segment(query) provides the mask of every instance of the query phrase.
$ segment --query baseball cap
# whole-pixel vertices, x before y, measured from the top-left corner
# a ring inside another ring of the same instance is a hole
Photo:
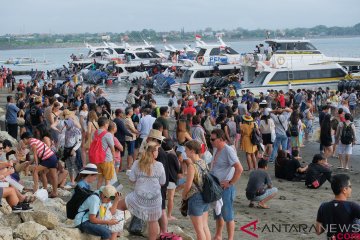
[[[105,186],[101,188],[100,187],[100,192],[107,198],[115,197],[115,196],[117,192],[115,187],[111,185],[107,185]]]

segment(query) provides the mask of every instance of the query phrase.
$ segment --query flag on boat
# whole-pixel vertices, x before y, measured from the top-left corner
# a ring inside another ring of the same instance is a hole
[[[196,34],[195,37],[196,40],[201,40],[202,36],[201,38],[201,35]]]

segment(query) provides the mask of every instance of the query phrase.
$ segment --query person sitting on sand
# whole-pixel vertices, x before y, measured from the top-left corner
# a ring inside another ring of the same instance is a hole
[[[275,177],[278,178],[282,179],[286,179],[286,171],[285,167],[286,167],[290,159],[290,154],[283,150],[278,150],[277,159],[276,157],[275,166]]]
[[[324,154],[315,154],[313,158],[312,162],[308,167],[305,184],[308,188],[316,189],[320,187],[327,179],[330,183],[331,181],[331,173],[332,173],[329,167],[327,166],[326,159],[323,155]]]
[[[286,174],[285,178],[290,181],[300,181],[305,180],[307,168],[309,167],[307,165],[303,167],[301,165],[299,161],[301,158],[299,155],[299,151],[295,149],[293,149],[291,158],[287,162],[284,169]]]
[[[258,207],[263,209],[267,209],[271,208],[265,204],[274,197],[278,191],[278,189],[272,186],[270,175],[265,171],[269,168],[267,167],[268,162],[264,159],[260,159],[258,163],[258,169],[254,170],[250,173],[249,179],[246,190],[246,197],[250,202],[249,207],[254,207],[254,202],[258,202]]]

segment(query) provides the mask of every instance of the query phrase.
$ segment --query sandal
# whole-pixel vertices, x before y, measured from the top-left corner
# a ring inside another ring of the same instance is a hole
[[[250,208],[254,208],[255,206],[255,204],[254,203],[250,203],[249,206]]]
[[[258,203],[257,208],[264,209],[270,209],[270,207],[266,205],[263,205],[259,204]]]

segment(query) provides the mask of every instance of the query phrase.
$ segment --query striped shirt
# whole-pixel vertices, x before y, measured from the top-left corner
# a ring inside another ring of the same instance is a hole
[[[30,146],[34,146],[36,147],[37,155],[39,159],[45,160],[51,157],[54,153],[45,143],[39,140],[34,138],[30,138],[30,143],[29,141]],[[44,145],[45,147],[45,152],[44,149]],[[43,153],[44,151],[44,155]]]

